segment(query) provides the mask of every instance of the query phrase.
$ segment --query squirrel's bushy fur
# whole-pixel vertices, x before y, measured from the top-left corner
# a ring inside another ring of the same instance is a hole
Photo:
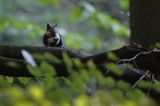
[[[53,26],[50,26],[47,22],[47,27],[46,31],[43,36],[43,42],[45,47],[64,47],[64,42],[62,37],[56,30],[57,24]]]

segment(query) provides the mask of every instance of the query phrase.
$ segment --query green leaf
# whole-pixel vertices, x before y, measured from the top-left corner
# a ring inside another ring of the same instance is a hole
[[[71,85],[75,92],[80,93],[84,93],[85,91],[85,84],[83,80],[79,77],[78,73],[73,74],[76,76],[73,77],[72,84],[73,85]]]
[[[35,53],[33,55],[32,53],[32,57],[36,60],[37,58],[38,60],[45,59],[44,55],[39,53]]]
[[[30,78],[22,77],[18,77],[18,79],[21,83],[26,85],[30,80]]]
[[[160,82],[157,82],[152,85],[155,90],[159,92],[160,92]]]
[[[40,64],[40,68],[42,71],[44,76],[45,75],[47,77],[52,77],[56,75],[56,74],[55,70],[53,66],[44,61]]]
[[[122,93],[123,92],[117,89],[116,89],[112,91],[111,92],[111,93],[114,98],[117,102],[120,102],[124,100],[124,94]]]
[[[79,68],[80,69],[82,69],[84,65],[82,63],[80,60],[81,59],[74,59],[74,62],[75,66]]]
[[[59,0],[40,0],[40,3],[44,5],[46,5],[50,4],[54,6],[55,7],[59,7],[60,5],[60,4]]]
[[[8,62],[7,63],[8,66],[16,68],[20,66],[15,62],[10,61]]]
[[[51,2],[53,6],[58,7],[60,6],[60,1],[58,0],[50,0],[50,2]]]
[[[105,77],[105,82],[107,86],[107,87],[112,88],[116,87],[115,86],[115,80],[111,77],[107,77],[106,79]]]
[[[90,77],[88,71],[89,70],[81,69],[79,73],[80,78],[86,83],[90,81]]]
[[[90,101],[89,97],[86,95],[81,95],[77,97],[76,97],[73,102],[73,105],[76,106],[90,106],[89,100]]]
[[[50,53],[46,53],[48,52],[44,53],[44,55],[45,59],[46,59],[58,64],[59,62],[60,64],[60,60],[55,56]]]
[[[89,69],[90,74],[96,78],[99,79],[100,82],[103,82],[102,80],[103,76],[101,72],[97,69],[96,65],[94,64],[92,60],[89,60],[87,63],[87,65]],[[101,80],[102,81],[100,81],[100,80]]]
[[[81,18],[82,10],[82,9],[78,7],[75,7],[71,9],[71,16],[72,20],[76,20],[80,18]]]
[[[95,65],[91,62],[89,68],[89,72],[91,76],[91,77],[96,78],[97,82],[102,85],[104,85],[105,84],[104,79],[104,77],[101,72],[97,69]]]
[[[108,29],[110,24],[109,23],[110,20],[109,16],[102,13],[96,13],[95,16],[98,23],[105,28]]]
[[[105,66],[105,68],[115,74],[120,76],[121,75],[123,74],[123,71],[119,69],[120,68],[116,65],[112,63],[106,63]]]
[[[71,71],[71,69],[73,65],[71,58],[65,53],[63,53],[63,58],[64,62],[67,67],[68,71]]]
[[[97,12],[92,15],[92,20],[95,24],[96,22],[96,25],[100,25],[100,26],[114,34],[114,35],[119,36],[124,36],[129,37],[130,35],[130,31],[128,27],[124,25],[118,20],[112,17],[107,14],[101,12]]]
[[[6,75],[6,79],[9,83],[13,83],[14,79],[13,77],[7,77]]]
[[[60,64],[60,59],[59,59],[55,56],[50,53],[46,52],[43,54],[38,53],[32,54],[32,55],[34,59],[43,60],[47,60],[58,64],[59,62]]]
[[[130,31],[126,26],[122,25],[122,23],[115,19],[112,19],[111,24],[111,28],[114,34],[118,36],[124,36],[129,37],[130,35]]]
[[[119,59],[114,53],[110,52],[108,52],[107,55],[108,58],[114,61],[118,61]]]
[[[121,89],[125,91],[128,91],[130,89],[130,85],[129,87],[128,83],[125,82],[121,80],[119,82],[118,80],[116,86]]]
[[[120,4],[120,5],[123,9],[127,9],[129,6],[129,0],[119,0]]]
[[[41,71],[37,68],[33,67],[29,65],[27,65],[27,68],[30,73],[34,76],[39,77],[42,75]]]
[[[145,88],[146,88],[146,89],[151,87],[151,83],[149,81],[145,81],[143,80],[138,83],[138,87]]]
[[[54,89],[58,87],[59,87],[59,82],[54,78],[56,77],[48,76],[50,77],[46,76],[47,77],[43,79],[43,82],[46,90],[49,91],[47,90],[52,90],[54,87]]]
[[[155,48],[156,48],[160,49],[160,43],[158,42],[156,43],[155,44]]]
[[[95,70],[96,69],[96,65],[94,64],[92,60],[90,60],[87,62],[87,67],[88,65],[89,69],[93,70],[91,69]]]
[[[129,90],[128,94],[131,99],[137,102],[141,101],[145,96],[143,92],[141,90],[137,89],[134,89],[130,91]]]

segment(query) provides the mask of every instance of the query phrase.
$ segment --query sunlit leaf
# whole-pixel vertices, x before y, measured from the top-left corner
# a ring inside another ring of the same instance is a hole
[[[122,75],[123,73],[124,72],[120,70],[118,66],[112,63],[106,63],[105,66],[106,69],[117,75]]]
[[[99,13],[95,14],[97,21],[97,22],[105,28],[108,29],[110,24],[109,23],[110,20],[108,15],[102,14],[103,13]]]
[[[41,86],[34,85],[32,85],[28,87],[27,92],[31,97],[32,98],[37,101],[39,101],[43,100],[44,95],[44,91],[43,88],[39,87]]]
[[[111,28],[114,34],[118,36],[124,36],[129,37],[130,35],[130,31],[127,27],[123,25],[119,22],[117,20],[113,20],[111,26]]]
[[[112,60],[114,61],[118,61],[119,59],[114,53],[110,52],[108,54],[107,52],[107,57]]]
[[[7,89],[9,96],[13,98],[13,100],[22,99],[24,98],[24,94],[23,89],[22,89],[19,87],[9,87],[11,88]]]
[[[89,106],[89,99],[86,95],[82,95],[80,96],[76,98],[75,97],[74,104],[76,106]]]
[[[129,0],[119,0],[120,4],[120,5],[123,9],[127,9],[129,6]]]
[[[132,101],[127,100],[122,103],[120,104],[123,106],[136,106],[137,104],[136,103]]]

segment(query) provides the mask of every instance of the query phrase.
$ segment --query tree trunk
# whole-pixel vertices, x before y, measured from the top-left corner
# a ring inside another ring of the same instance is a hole
[[[146,0],[130,0],[130,12],[131,14],[130,19],[131,33],[131,37],[130,41],[133,42],[135,42],[142,45],[143,47],[147,47],[147,48],[156,43],[160,41],[160,8],[160,0],[152,0],[154,1]]]

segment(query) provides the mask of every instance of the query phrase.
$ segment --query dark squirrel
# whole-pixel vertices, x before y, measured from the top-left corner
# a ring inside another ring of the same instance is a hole
[[[45,47],[64,47],[64,42],[61,34],[58,33],[56,29],[57,25],[57,24],[53,26],[50,26],[47,22],[47,27],[46,31],[43,36],[43,42]]]

